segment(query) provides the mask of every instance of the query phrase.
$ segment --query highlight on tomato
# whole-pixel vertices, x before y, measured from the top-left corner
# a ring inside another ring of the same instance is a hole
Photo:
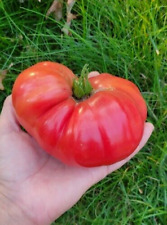
[[[17,118],[22,127],[35,139],[44,150],[54,157],[66,164],[71,165],[78,165],[86,167],[90,167],[113,164],[129,156],[137,147],[142,137],[145,122],[147,114],[147,109],[146,104],[139,90],[135,84],[127,80],[107,73],[103,73],[97,76],[88,78],[88,71],[86,65],[79,78],[68,68],[60,63],[45,61],[34,65],[20,73],[14,84],[12,92],[12,99],[14,108],[16,112]]]

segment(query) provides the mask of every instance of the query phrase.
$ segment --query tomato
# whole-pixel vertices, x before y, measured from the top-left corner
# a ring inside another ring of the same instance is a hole
[[[99,75],[88,79],[89,83],[93,87],[89,96],[78,100],[73,94],[73,81],[78,79],[70,69],[63,65],[58,63],[46,61],[38,63],[23,71],[17,78],[14,84],[12,92],[12,98],[13,104],[18,120],[28,133],[34,137],[42,148],[51,155],[66,164],[71,165],[77,165],[89,167],[112,164],[121,160],[130,155],[137,147],[142,137],[145,122],[147,114],[147,109],[146,104],[137,86],[128,80],[105,73]]]

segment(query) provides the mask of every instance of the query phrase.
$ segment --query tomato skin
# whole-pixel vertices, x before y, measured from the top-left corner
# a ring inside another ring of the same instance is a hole
[[[70,69],[61,64],[52,62],[41,62],[23,71],[16,80],[12,92],[12,99],[18,120],[22,126],[26,129],[28,133],[32,135],[43,149],[56,158],[69,165],[78,165],[87,167],[91,167],[112,164],[121,160],[130,155],[137,147],[141,139],[147,114],[147,109],[146,104],[138,88],[130,81],[105,73],[98,76],[89,78],[91,84],[93,89],[91,96],[85,100],[79,101],[73,97],[72,88],[73,81],[77,78]]]

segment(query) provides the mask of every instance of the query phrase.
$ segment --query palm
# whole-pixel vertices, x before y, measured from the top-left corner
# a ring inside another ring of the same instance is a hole
[[[46,224],[52,221],[73,205],[80,197],[95,179],[93,174],[93,170],[84,168],[76,168],[66,166],[50,156],[40,149],[34,140],[28,135],[19,130],[18,130],[2,137],[4,141],[3,148],[0,154],[4,159],[5,164],[1,164],[4,173],[0,174],[0,179],[6,180],[5,184],[11,195],[16,195],[17,203],[20,208],[33,208],[32,213],[28,214],[29,217],[35,220],[35,224]],[[78,187],[78,192],[73,188]],[[11,149],[8,152],[4,149]],[[104,176],[107,174],[101,174]]]
[[[113,165],[94,168],[78,168],[66,166],[43,151],[29,135],[20,130],[19,126],[17,125],[11,102],[11,98],[9,97],[2,112],[0,123],[0,141],[1,145],[0,156],[1,161],[0,166],[0,184],[2,180],[5,187],[5,189],[12,198],[15,199],[15,202],[32,221],[32,224],[49,224],[76,203],[82,195],[88,188],[111,172],[119,168],[124,164],[143,147],[151,134],[153,128],[151,124],[146,124],[146,128],[140,145],[133,155],[124,160]]]

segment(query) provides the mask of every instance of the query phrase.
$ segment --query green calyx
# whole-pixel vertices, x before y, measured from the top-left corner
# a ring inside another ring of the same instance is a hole
[[[78,99],[81,99],[90,95],[92,90],[92,87],[88,79],[89,70],[88,65],[89,64],[85,64],[85,65],[82,70],[81,73],[80,77],[79,78],[74,80],[73,85],[73,96]]]

